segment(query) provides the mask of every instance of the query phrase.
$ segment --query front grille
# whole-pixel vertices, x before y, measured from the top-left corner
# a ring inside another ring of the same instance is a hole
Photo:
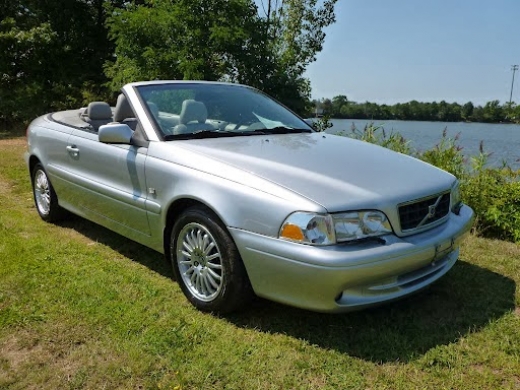
[[[407,231],[427,226],[445,217],[449,213],[450,201],[450,192],[438,195],[437,195],[409,203],[399,206],[399,214],[401,229],[403,231]]]

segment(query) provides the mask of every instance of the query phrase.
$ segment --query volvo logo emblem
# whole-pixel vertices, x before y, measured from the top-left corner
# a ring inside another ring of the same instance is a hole
[[[444,195],[440,195],[434,204],[428,206],[428,211],[427,213],[421,221],[416,227],[417,228],[418,228],[424,225],[425,223],[429,222],[433,222],[436,220],[431,220],[435,217],[436,213],[436,209],[439,205]],[[442,216],[441,215],[438,219],[442,218]]]
[[[431,204],[428,208],[428,213],[427,218],[430,219],[434,217],[436,213],[436,204],[432,205]]]

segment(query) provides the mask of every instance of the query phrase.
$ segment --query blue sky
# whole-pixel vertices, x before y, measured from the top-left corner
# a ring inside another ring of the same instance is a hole
[[[391,104],[413,100],[424,101],[472,102],[482,104],[490,100],[508,101],[512,74],[510,68],[512,64],[520,64],[520,0],[339,0],[336,8],[337,22],[326,30],[327,36],[324,49],[318,56],[317,61],[308,68],[307,75],[311,81],[314,98],[329,97],[344,94],[351,100],[361,102],[368,101]],[[517,72],[513,100],[520,102],[520,72]]]

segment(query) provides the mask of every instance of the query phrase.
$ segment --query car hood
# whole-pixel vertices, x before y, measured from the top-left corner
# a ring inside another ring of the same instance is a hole
[[[331,212],[363,208],[375,208],[380,209],[403,202],[435,194],[449,189],[456,178],[446,172],[416,159],[378,146],[346,137],[321,133],[250,136],[206,139],[183,141],[175,141],[176,145],[201,155],[235,167],[295,192],[321,205]]]

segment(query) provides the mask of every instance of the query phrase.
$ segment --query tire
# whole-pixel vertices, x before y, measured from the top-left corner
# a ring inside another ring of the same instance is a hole
[[[32,180],[33,196],[37,212],[44,221],[49,222],[55,222],[64,218],[66,214],[65,210],[59,206],[58,199],[46,172],[42,165],[39,163],[33,168],[31,176]]]
[[[185,210],[179,217],[172,228],[170,251],[171,260],[175,277],[188,300],[199,310],[209,312],[227,313],[237,310],[249,302],[254,295],[243,263],[235,244],[227,231],[216,215],[204,207],[196,206]]]

